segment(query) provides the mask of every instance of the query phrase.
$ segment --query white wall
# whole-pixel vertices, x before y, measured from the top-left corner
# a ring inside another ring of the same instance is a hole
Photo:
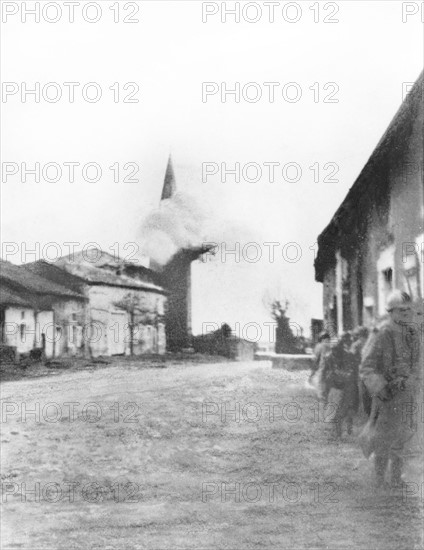
[[[33,349],[35,341],[35,314],[32,309],[23,307],[19,308],[13,307],[8,307],[5,312],[5,340],[6,344],[17,348],[18,353],[26,353]]]
[[[137,326],[134,337],[134,353],[164,353],[166,348],[165,331],[163,325],[156,328],[154,319],[157,314],[163,314],[166,297],[160,294],[142,290],[131,289],[101,285],[90,286],[87,293],[88,299],[89,318],[93,325],[91,335],[86,331],[89,342],[89,348],[93,356],[121,354],[130,354],[130,338],[129,327],[130,317],[129,313],[118,306],[126,297],[131,296],[138,300],[141,306],[151,318],[151,322],[147,322],[143,329]]]

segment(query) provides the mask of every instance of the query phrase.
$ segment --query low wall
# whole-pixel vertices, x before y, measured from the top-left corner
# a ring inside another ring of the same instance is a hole
[[[312,355],[300,355],[280,354],[276,354],[271,357],[272,364],[272,368],[281,368],[292,371],[299,370],[310,370],[313,364],[314,358]]]

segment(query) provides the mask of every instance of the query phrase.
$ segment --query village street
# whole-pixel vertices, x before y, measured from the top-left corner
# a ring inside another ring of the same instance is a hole
[[[333,436],[333,428],[317,409],[316,398],[304,388],[306,374],[271,369],[269,362],[219,364],[142,368],[123,362],[89,372],[81,371],[4,383],[2,390],[3,548],[54,549],[65,548],[236,549],[262,548],[291,549],[307,548],[408,549],[421,548],[421,495],[378,493],[372,485],[371,463],[364,459],[355,442],[355,432],[338,443]],[[27,422],[21,422],[25,402]],[[20,496],[26,491],[26,503]]]

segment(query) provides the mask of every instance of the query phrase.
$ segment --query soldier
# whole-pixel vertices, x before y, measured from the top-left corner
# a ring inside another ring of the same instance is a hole
[[[351,347],[351,351],[359,360],[361,359],[362,351],[367,340],[369,335],[369,331],[367,327],[359,326],[353,332],[353,342]]]
[[[309,378],[309,383],[312,383],[314,377],[315,379],[315,384],[317,388],[318,396],[320,400],[324,400],[326,403],[328,392],[325,391],[323,376],[324,356],[330,349],[331,346],[330,341],[330,336],[328,332],[324,331],[320,333],[318,339],[318,343],[315,348],[314,353],[314,361],[311,374]]]
[[[342,434],[342,424],[346,420],[348,434],[352,434],[353,420],[358,408],[359,397],[358,392],[358,369],[359,365],[351,351],[351,337],[350,333],[343,333],[337,344],[333,346],[331,352],[326,359],[325,377],[327,390],[333,390],[331,404],[334,409],[335,413],[333,421],[336,429],[336,435],[339,439]]]
[[[414,435],[405,447],[404,452],[405,468],[407,473],[409,482],[415,482],[424,488],[423,454],[424,450],[424,431],[422,427],[424,398],[423,391],[424,357],[423,353],[424,335],[424,301],[422,300],[415,304],[415,314],[414,323],[419,334],[420,346],[419,371],[416,377],[415,401],[406,412],[405,419],[409,419],[414,429]]]
[[[353,355],[356,366],[357,364],[358,369],[362,359],[363,350],[369,336],[369,332],[368,327],[360,326],[355,329],[353,336],[354,336],[354,341],[352,345],[350,350]],[[360,402],[361,402],[363,411],[369,416],[371,409],[371,397],[369,394],[363,381],[359,379],[359,390]]]
[[[360,376],[372,397],[372,407],[370,421],[373,426],[372,437],[369,450],[375,454],[375,464],[376,482],[379,487],[384,484],[386,470],[391,459],[391,486],[400,486],[403,462],[402,455],[406,442],[411,439],[414,433],[410,420],[405,414],[414,402],[414,396],[420,369],[419,362],[419,341],[418,332],[411,321],[413,314],[410,297],[407,293],[396,290],[387,298],[386,307],[389,317],[371,337],[363,351],[363,357],[360,367]]]

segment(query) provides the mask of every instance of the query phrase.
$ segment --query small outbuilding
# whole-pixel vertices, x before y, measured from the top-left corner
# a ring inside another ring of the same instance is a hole
[[[28,271],[22,266],[17,266],[5,261],[0,261],[0,306],[1,344],[15,349],[17,355],[28,354],[34,349],[40,349],[46,358],[53,358],[64,354],[75,355],[78,350],[78,341],[75,337],[75,332],[82,334],[82,315],[85,299],[83,295],[66,287],[48,280]]]

